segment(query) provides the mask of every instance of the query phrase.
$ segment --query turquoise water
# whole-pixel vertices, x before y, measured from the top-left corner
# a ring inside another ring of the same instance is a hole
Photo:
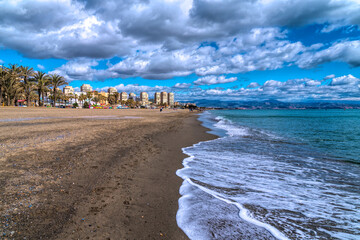
[[[185,180],[179,192],[182,196],[179,201],[179,209],[177,217],[178,224],[191,239],[359,239],[360,233],[360,110],[223,110],[205,112],[199,119],[220,138],[200,143],[182,150],[191,157],[184,160],[184,167],[176,173]]]
[[[351,161],[356,163],[360,163],[360,110],[225,110],[223,111],[214,111],[215,115],[222,116],[238,124],[252,128],[266,130],[288,139],[314,147],[326,154],[344,161]]]

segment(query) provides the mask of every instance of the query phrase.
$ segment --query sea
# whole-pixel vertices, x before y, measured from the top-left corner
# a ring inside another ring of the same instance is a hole
[[[184,167],[176,172],[184,180],[180,190],[179,209],[177,213],[177,223],[190,239],[347,239],[351,240],[360,239],[360,110],[214,110],[200,114],[199,119],[211,132],[219,137],[214,140],[200,142],[190,147],[184,148],[183,152],[189,156],[183,163]]]

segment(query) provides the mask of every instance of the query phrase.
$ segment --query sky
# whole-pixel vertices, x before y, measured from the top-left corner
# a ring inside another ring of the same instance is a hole
[[[84,83],[91,84],[95,90],[105,90],[109,87],[116,87],[119,91],[134,92],[138,94],[142,91],[147,91],[150,95],[158,91],[174,91],[176,100],[189,101],[200,99],[243,101],[276,99],[281,101],[360,100],[360,0],[175,0],[0,0],[0,65],[15,64],[23,65],[52,74],[56,73],[64,76],[71,86],[77,89]]]

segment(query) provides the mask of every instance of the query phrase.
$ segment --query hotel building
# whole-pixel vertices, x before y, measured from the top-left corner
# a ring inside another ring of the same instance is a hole
[[[117,89],[113,87],[109,87],[111,88],[108,88],[108,93],[111,94],[118,92],[117,91]]]
[[[80,89],[81,89],[81,92],[86,92],[84,93],[91,92],[93,91],[93,88],[89,85],[91,84],[83,84]]]
[[[160,100],[161,104],[168,104],[168,96],[167,92],[161,92],[160,96]]]
[[[121,92],[120,95],[120,101],[127,101],[128,99],[128,94],[125,92]]]
[[[133,99],[132,100],[136,101],[136,94],[134,93],[130,93],[129,95],[129,99]]]
[[[174,93],[170,92],[169,94],[168,92],[168,105],[170,106],[174,106]]]
[[[73,87],[69,86],[65,86],[63,89],[63,93],[66,95],[73,95],[74,94],[74,90]]]
[[[155,92],[154,97],[154,102],[156,105],[160,105],[160,93],[159,92]]]
[[[140,98],[141,104],[145,105],[148,104],[148,100],[149,102],[148,97],[148,93],[144,92],[141,92],[140,94]]]

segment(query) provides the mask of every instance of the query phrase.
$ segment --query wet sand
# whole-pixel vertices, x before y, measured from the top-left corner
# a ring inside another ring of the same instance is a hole
[[[162,113],[157,110],[78,109],[4,108],[0,108],[0,238],[21,239],[187,239],[186,235],[177,227],[176,214],[178,208],[179,188],[183,180],[175,175],[176,170],[182,167],[182,161],[185,157],[180,148],[215,137],[206,133],[206,129],[196,120],[197,116],[187,111],[178,111],[168,110]]]

